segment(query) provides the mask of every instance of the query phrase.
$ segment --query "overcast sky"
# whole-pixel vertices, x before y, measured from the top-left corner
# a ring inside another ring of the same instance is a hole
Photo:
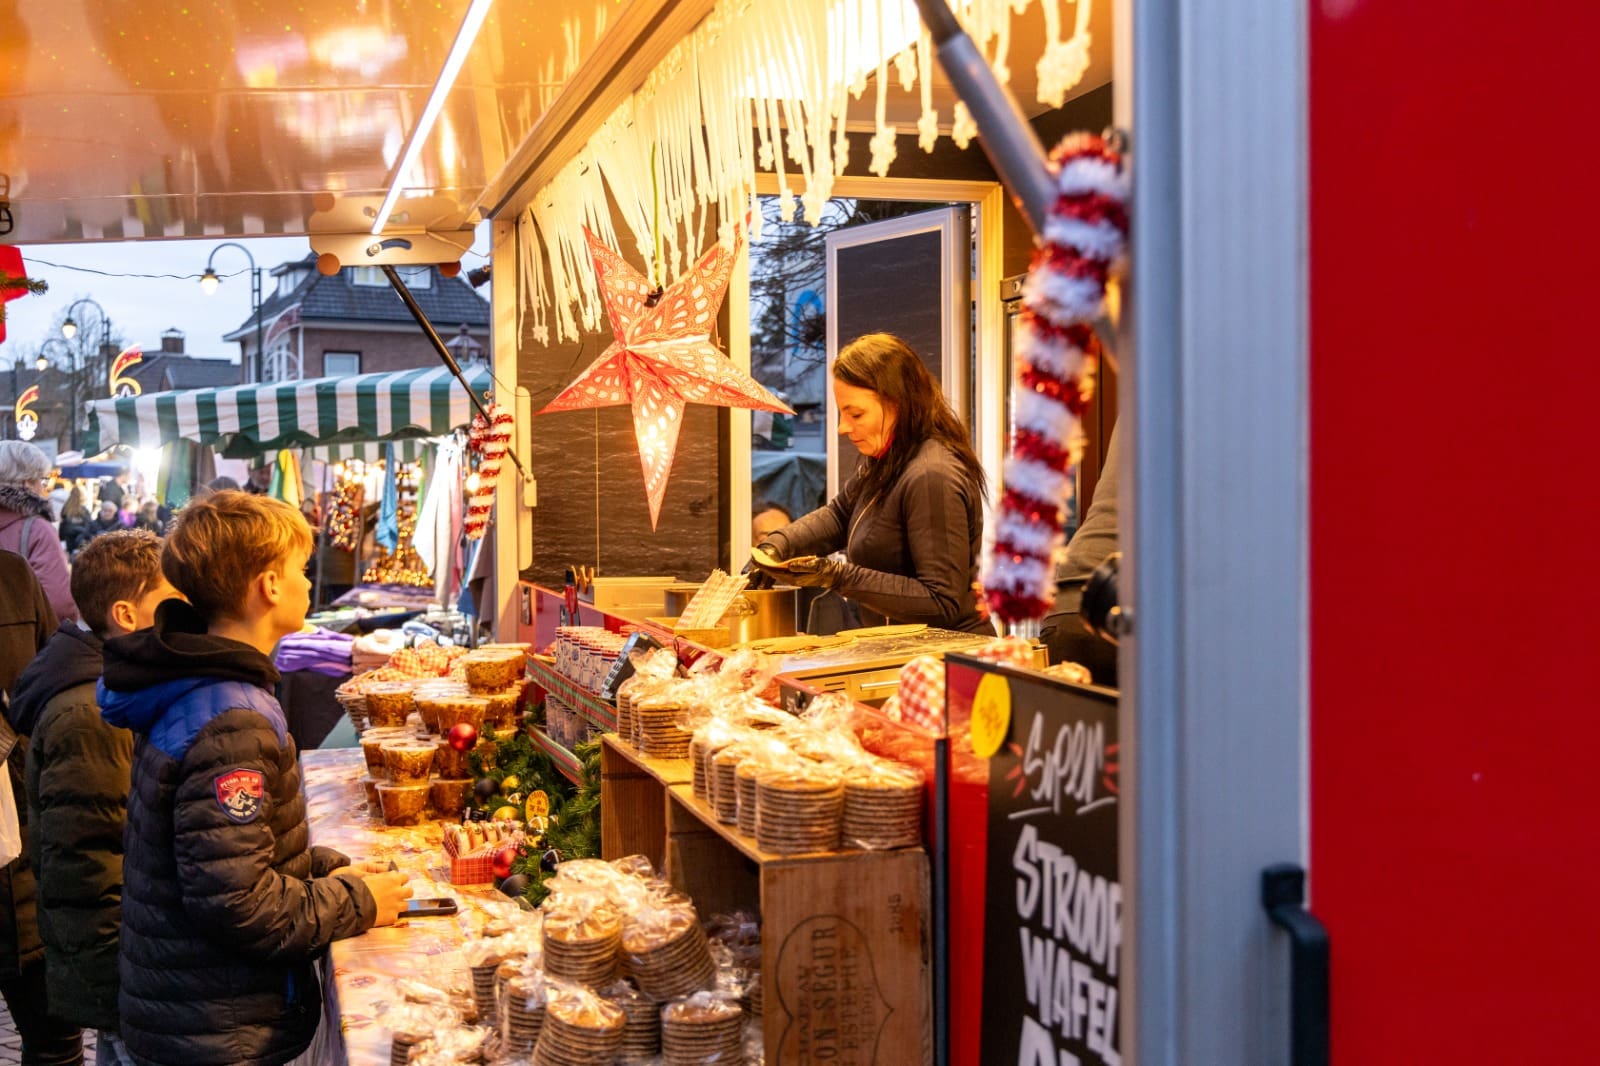
[[[0,344],[0,368],[7,368],[25,352],[32,352],[49,336],[59,314],[78,297],[90,297],[104,307],[114,331],[148,351],[160,350],[160,334],[172,326],[184,331],[189,355],[239,357],[238,343],[223,342],[222,336],[248,321],[251,315],[249,260],[235,247],[217,251],[213,266],[222,281],[212,296],[206,296],[198,283],[210,253],[223,239],[198,240],[26,245],[20,247],[29,276],[49,282],[49,292],[15,299],[7,304],[6,341]],[[284,261],[299,260],[311,250],[306,237],[241,239],[264,272],[263,299],[270,299],[275,283],[269,271]],[[465,269],[484,264],[488,250],[488,225],[480,226],[477,244],[462,260]]]

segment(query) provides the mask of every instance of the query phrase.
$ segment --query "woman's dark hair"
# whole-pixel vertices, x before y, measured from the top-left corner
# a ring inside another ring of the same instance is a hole
[[[882,332],[860,336],[841,350],[832,368],[833,377],[846,384],[875,392],[895,416],[890,446],[882,456],[864,460],[862,472],[864,499],[878,494],[893,483],[928,439],[937,440],[946,446],[962,465],[980,496],[985,491],[986,475],[962,425],[944,397],[939,384],[916,353],[899,337]]]

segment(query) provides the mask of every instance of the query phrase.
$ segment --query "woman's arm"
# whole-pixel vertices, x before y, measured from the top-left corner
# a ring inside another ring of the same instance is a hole
[[[904,576],[846,563],[833,587],[842,594],[899,622],[920,622],[948,628],[958,627],[976,616],[976,600],[971,588],[974,563],[970,519],[978,504],[968,479],[939,468],[924,467],[904,475],[899,517],[911,558],[912,575]]]
[[[822,507],[781,528],[770,533],[763,540],[779,547],[781,559],[790,559],[805,555],[825,556],[845,549],[851,518],[855,511],[860,483],[860,468],[833,499]]]

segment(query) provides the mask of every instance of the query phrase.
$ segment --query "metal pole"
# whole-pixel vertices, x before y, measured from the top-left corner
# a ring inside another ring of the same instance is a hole
[[[252,298],[256,324],[256,377],[259,383],[264,377],[264,355],[262,313],[262,290],[261,269],[255,266],[252,255]]]
[[[962,27],[944,0],[915,0],[935,44],[940,63],[978,126],[980,143],[1002,181],[1036,236],[1042,233],[1056,194],[1043,147],[1008,91],[999,82],[978,48]]]
[[[487,423],[491,417],[483,404],[469,386],[459,365],[438,334],[422,309],[392,266],[384,264],[381,269],[443,361],[464,389],[470,401]],[[527,472],[514,450],[508,447],[507,454],[524,478],[528,476]]]
[[[323,509],[327,500],[330,463],[323,462],[322,492],[316,502],[319,515],[317,549],[316,580],[313,603],[318,611],[322,608],[324,574],[327,552],[327,514]]]

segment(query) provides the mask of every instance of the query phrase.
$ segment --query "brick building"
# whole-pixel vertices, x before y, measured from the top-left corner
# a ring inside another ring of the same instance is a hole
[[[267,352],[261,377],[268,382],[398,370],[437,364],[438,356],[378,267],[348,267],[329,277],[317,271],[314,252],[302,259],[281,264],[271,271],[277,286],[261,307],[263,349]],[[461,361],[489,358],[490,307],[463,277],[446,277],[434,266],[399,267],[400,274],[436,329]],[[223,339],[239,343],[243,366],[255,367],[256,321],[253,314]]]

